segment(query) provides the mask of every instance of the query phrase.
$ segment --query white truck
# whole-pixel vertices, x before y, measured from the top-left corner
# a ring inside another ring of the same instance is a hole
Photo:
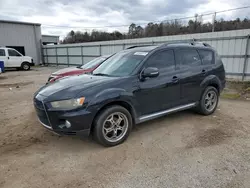
[[[31,65],[34,65],[32,57],[26,56],[24,56],[16,50],[11,48],[1,47],[0,48],[0,61],[3,61],[4,63],[4,67],[7,68],[20,68],[27,71],[28,70],[29,70]]]

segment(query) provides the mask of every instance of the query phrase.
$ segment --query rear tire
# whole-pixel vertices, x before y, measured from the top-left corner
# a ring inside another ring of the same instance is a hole
[[[21,66],[22,70],[28,71],[29,69],[30,71],[30,64],[27,62],[23,62]]]
[[[114,146],[120,144],[126,140],[130,133],[132,128],[132,123],[133,123],[131,115],[128,111],[128,110],[120,106],[116,105],[112,106],[105,109],[95,118],[94,123],[94,137],[97,142],[104,146]]]
[[[219,95],[218,91],[215,87],[209,86],[208,86],[203,93],[198,105],[197,108],[196,107],[198,113],[204,115],[208,115],[212,114],[216,110],[219,100]]]

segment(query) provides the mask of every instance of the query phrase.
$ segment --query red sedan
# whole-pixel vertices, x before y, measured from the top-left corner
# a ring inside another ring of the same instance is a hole
[[[53,82],[63,77],[68,76],[78,75],[80,74],[89,73],[96,69],[100,64],[108,58],[111,56],[109,55],[105,55],[94,59],[87,63],[81,66],[75,67],[70,67],[59,70],[51,74],[48,80],[48,84],[49,83]]]

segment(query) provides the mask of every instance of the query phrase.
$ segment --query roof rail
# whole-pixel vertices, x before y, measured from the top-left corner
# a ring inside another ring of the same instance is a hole
[[[195,46],[199,46],[212,47],[208,44],[203,42],[196,42],[194,38],[193,40],[189,40],[175,41],[171,41],[163,44],[162,46],[164,46],[176,44],[185,44]]]
[[[207,47],[212,47],[208,44],[203,42],[192,42],[191,45],[197,45],[198,46],[199,45]]]
[[[131,46],[125,49],[131,49],[139,47],[144,47],[151,46],[153,45],[133,45],[135,46]]]

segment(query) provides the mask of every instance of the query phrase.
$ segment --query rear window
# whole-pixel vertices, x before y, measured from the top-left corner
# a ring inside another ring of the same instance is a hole
[[[5,56],[5,50],[4,49],[0,49],[0,56]]]
[[[213,62],[213,52],[209,50],[198,50],[202,61],[202,64],[206,65],[213,64],[214,60]]]

